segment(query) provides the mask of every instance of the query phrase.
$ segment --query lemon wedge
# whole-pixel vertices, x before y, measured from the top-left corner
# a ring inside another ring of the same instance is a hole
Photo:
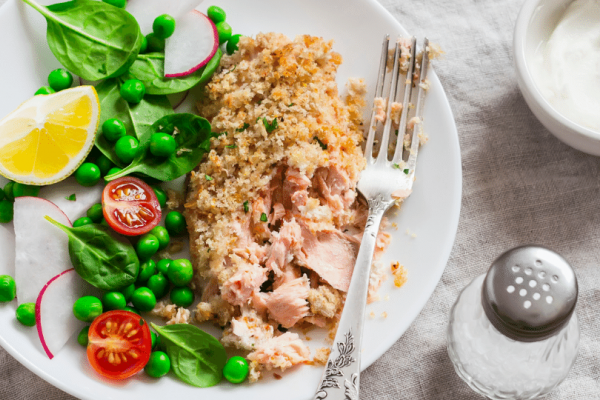
[[[68,177],[78,168],[92,148],[99,122],[100,110],[98,96],[93,86],[80,86],[48,95],[38,95],[21,104],[16,110],[0,121],[0,174],[13,181],[33,185],[46,185],[60,181]]]

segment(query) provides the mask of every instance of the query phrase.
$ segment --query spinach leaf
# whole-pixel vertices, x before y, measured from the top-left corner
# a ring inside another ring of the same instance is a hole
[[[47,39],[50,49],[63,66],[80,77],[93,81],[122,74],[134,62],[142,44],[143,37],[138,24],[134,17],[124,10],[103,2],[97,1],[75,0],[44,7],[32,0],[22,0],[42,14],[47,19]]]
[[[173,114],[172,107],[166,96],[156,96],[146,95],[139,104],[130,104],[120,96],[120,85],[117,79],[110,79],[102,81],[95,87],[99,97],[101,113],[99,122],[100,126],[108,119],[113,118],[119,118],[125,125],[127,134],[139,138],[143,137],[145,132],[151,129],[153,123],[164,116]],[[114,149],[114,143],[107,141],[103,135],[99,134],[96,138],[96,147],[108,158],[115,164],[122,168],[124,165],[117,156]]]
[[[65,232],[69,238],[69,255],[75,270],[82,278],[92,285],[100,289],[109,291],[121,289],[135,282],[139,271],[139,260],[133,247],[127,239],[114,233],[110,228],[97,224],[90,224],[78,227],[67,227],[46,216],[47,220]]]
[[[177,324],[160,327],[151,322],[151,326],[159,333],[161,344],[166,347],[166,351],[171,361],[171,369],[179,379],[191,385],[199,387],[208,387],[216,385],[222,378],[222,370],[226,362],[226,353],[224,348],[218,340],[195,326],[187,324]]]
[[[154,123],[152,129],[144,131],[142,135],[138,135],[141,147],[140,154],[133,160],[131,164],[120,171],[104,177],[108,181],[134,173],[139,173],[163,181],[170,181],[190,172],[201,162],[202,158],[210,149],[210,139],[215,136],[211,133],[211,124],[204,118],[190,113],[182,113],[165,116]],[[155,131],[173,135],[177,144],[177,149],[171,156],[164,158],[155,157],[150,151],[150,137]]]
[[[206,82],[218,68],[222,54],[222,52],[219,48],[216,53],[210,61],[203,67],[191,74],[180,78],[166,78],[164,75],[164,54],[160,53],[139,54],[136,59],[122,79],[126,80],[131,79],[138,79],[142,81],[146,88],[146,93],[155,95],[164,94],[162,95],[183,92],[195,86],[200,83]]]

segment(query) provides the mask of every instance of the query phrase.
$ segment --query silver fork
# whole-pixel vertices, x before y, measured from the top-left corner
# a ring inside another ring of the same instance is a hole
[[[378,155],[374,159],[373,150],[378,122],[375,117],[377,111],[373,108],[365,150],[367,165],[357,185],[358,190],[367,200],[369,207],[369,213],[355,267],[330,356],[314,399],[349,400],[358,400],[359,396],[361,344],[371,266],[376,243],[376,238],[383,215],[393,204],[397,197],[406,198],[411,192],[414,176],[419,145],[418,134],[421,128],[425,93],[424,85],[414,81],[416,58],[416,38],[412,37],[410,62],[406,76],[406,82],[403,99],[403,108],[399,124],[397,145],[392,160],[388,161],[388,146],[392,129],[391,104],[399,99],[399,80],[403,75],[399,74],[400,45],[396,42],[390,88],[388,96],[386,117]],[[403,139],[408,123],[409,105],[413,86],[418,87],[415,117],[419,118],[412,129],[412,138],[409,149],[404,149]],[[389,35],[385,35],[383,43],[375,97],[382,97],[385,81],[389,42]],[[428,60],[428,40],[424,39],[423,50],[419,79],[422,83],[427,78]],[[345,379],[342,388],[338,378]]]

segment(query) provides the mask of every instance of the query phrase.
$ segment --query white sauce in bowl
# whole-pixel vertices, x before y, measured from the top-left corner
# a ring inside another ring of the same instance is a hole
[[[547,42],[541,43],[534,56],[532,66],[534,79],[541,93],[553,106],[562,115],[576,123],[600,132],[600,0],[575,0],[566,10]]]

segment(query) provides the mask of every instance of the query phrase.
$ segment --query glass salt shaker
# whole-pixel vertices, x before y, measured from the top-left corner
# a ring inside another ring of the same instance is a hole
[[[477,277],[462,291],[452,309],[448,329],[448,352],[457,373],[473,390],[491,399],[535,399],[546,395],[564,380],[575,361],[579,344],[579,323],[574,311],[578,294],[577,280],[573,270],[564,258],[549,249],[537,246],[523,246],[507,251],[494,261],[487,273]]]

